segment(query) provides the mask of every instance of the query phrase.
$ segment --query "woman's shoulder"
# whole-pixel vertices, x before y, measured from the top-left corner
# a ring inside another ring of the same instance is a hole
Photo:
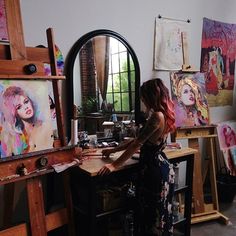
[[[164,114],[162,112],[158,111],[159,112],[154,112],[152,113],[150,118],[153,119],[154,119],[159,122],[163,120],[164,120]]]

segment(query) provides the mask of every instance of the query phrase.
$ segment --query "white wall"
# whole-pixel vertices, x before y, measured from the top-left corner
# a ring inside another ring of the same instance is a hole
[[[203,17],[229,23],[236,23],[236,13],[235,15],[236,4],[236,0],[145,0],[66,0],[21,0],[21,8],[24,32],[25,42],[27,46],[35,46],[39,44],[47,45],[46,40],[46,29],[50,27],[54,29],[55,40],[65,57],[73,44],[84,34],[90,31],[98,29],[109,29],[117,32],[124,36],[130,44],[136,53],[140,64],[141,74],[141,82],[149,79],[155,76],[159,76],[165,80],[169,87],[169,74],[166,72],[155,72],[152,70],[154,27],[155,17],[159,14],[166,17],[181,19],[191,19],[189,51],[190,55],[190,63],[199,69],[200,61],[201,41],[202,23]],[[210,109],[210,116],[212,122],[236,118],[236,111],[235,96],[233,106],[218,107]]]
[[[139,0],[99,0],[95,1],[89,0],[49,0],[22,0],[21,5],[25,42],[27,46],[35,46],[39,44],[47,45],[45,30],[51,26],[54,30],[55,41],[65,57],[73,44],[84,34],[90,31],[98,29],[109,29],[117,32],[124,36],[130,44],[136,53],[140,64],[141,74],[141,82],[157,76],[163,78],[168,87],[170,83],[169,78],[169,73],[165,72],[157,72],[152,70],[153,60],[153,49],[154,27],[155,17],[159,14],[165,17],[180,19],[191,19],[189,39],[189,43],[190,63],[198,69],[200,65],[201,39],[203,17],[228,23],[236,23],[236,16],[235,12],[236,6],[236,1],[232,0],[180,0],[176,1],[170,0],[149,0],[145,1]],[[235,111],[236,105],[234,101],[233,107],[231,106],[210,108],[210,114],[211,122],[216,122],[235,118]]]

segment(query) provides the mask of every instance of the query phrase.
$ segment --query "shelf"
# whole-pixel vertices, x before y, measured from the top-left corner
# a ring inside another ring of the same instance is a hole
[[[97,218],[108,216],[112,214],[120,213],[121,212],[127,210],[127,208],[126,207],[122,207],[120,208],[119,208],[111,210],[104,212],[99,213],[96,215],[96,219]]]
[[[174,190],[174,193],[177,194],[185,191],[188,190],[189,186],[182,186],[184,187],[179,187]]]
[[[122,212],[128,209],[125,207],[121,207],[119,208],[118,208],[111,210],[97,213],[96,216],[96,218],[104,217],[114,214]],[[88,211],[84,209],[81,208],[83,207],[75,206],[74,205],[74,209],[80,213],[84,215],[88,216]]]
[[[7,74],[5,75],[0,75],[0,79],[31,79],[40,80],[38,79],[43,80],[61,80],[67,78],[64,76],[51,76],[35,75],[11,75]]]

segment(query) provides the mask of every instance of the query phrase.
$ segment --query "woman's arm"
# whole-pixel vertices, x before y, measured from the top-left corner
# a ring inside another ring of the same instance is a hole
[[[115,170],[120,167],[123,163],[131,157],[132,157],[135,152],[140,148],[142,144],[137,141],[139,140],[135,139],[131,142],[129,142],[129,144],[125,152],[116,160],[113,163],[104,165],[104,167],[103,167],[99,170],[98,175],[102,175],[107,174]]]
[[[161,135],[163,132],[163,127],[160,129],[161,126],[164,126],[164,117],[162,113],[154,113],[148,121],[145,126],[143,130],[139,135],[138,137],[133,140],[133,142],[130,142],[127,148],[123,154],[116,160],[113,163],[104,165],[104,168],[103,166],[97,174],[102,175],[107,174],[115,170],[120,167],[123,163],[131,157],[132,157],[135,152],[140,149],[140,148],[145,141],[150,138],[151,135],[159,129],[161,131],[156,135]]]
[[[129,146],[131,142],[133,142],[134,139],[129,139],[131,140],[126,140],[121,143],[116,147],[108,149],[106,149],[102,150],[102,155],[108,158],[111,153],[113,153],[124,150]]]

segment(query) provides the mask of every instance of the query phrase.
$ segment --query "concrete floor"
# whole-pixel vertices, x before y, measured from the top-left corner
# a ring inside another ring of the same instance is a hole
[[[227,217],[228,217],[230,221],[228,225],[226,225],[219,220],[214,220],[201,223],[195,224],[191,226],[191,236],[218,236],[236,236],[236,197],[235,197],[233,202],[229,203],[219,203],[220,209],[220,213],[221,213]]]

